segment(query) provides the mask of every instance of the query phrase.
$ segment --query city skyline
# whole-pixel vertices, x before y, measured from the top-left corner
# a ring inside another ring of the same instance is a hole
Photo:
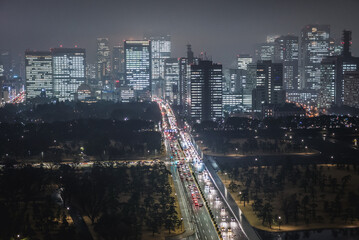
[[[23,1],[12,2],[4,0],[0,5],[0,20],[7,23],[0,26],[0,31],[7,33],[0,40],[1,49],[11,49],[15,56],[22,55],[26,49],[45,50],[62,45],[66,47],[78,46],[87,49],[89,63],[96,63],[96,37],[109,37],[111,47],[124,40],[141,39],[149,32],[153,33],[170,34],[172,39],[173,57],[185,56],[186,43],[192,44],[194,52],[206,51],[217,62],[229,67],[234,62],[238,53],[252,53],[255,44],[265,42],[266,36],[273,34],[285,35],[289,33],[299,36],[300,31],[303,26],[309,24],[331,24],[331,32],[334,38],[339,40],[343,29],[349,29],[353,31],[353,55],[359,55],[358,40],[359,27],[355,24],[359,17],[355,14],[355,10],[359,5],[357,1],[348,0],[344,1],[304,1],[287,3],[281,0],[268,2],[259,0],[250,2],[229,1],[225,4],[220,4],[210,0],[204,7],[199,3],[192,3],[188,6],[185,2],[169,4],[158,0],[155,8],[154,4],[138,1],[131,3],[121,3],[113,1],[98,2],[77,1],[73,3],[69,1],[62,1],[61,5],[42,1],[33,1],[29,4]],[[21,35],[27,36],[27,40],[23,41]],[[46,11],[55,7],[58,11]],[[142,8],[136,8],[137,4],[141,4]],[[251,15],[256,12],[256,19]],[[35,15],[42,16],[37,18],[31,17]],[[339,17],[332,18],[333,14]]]

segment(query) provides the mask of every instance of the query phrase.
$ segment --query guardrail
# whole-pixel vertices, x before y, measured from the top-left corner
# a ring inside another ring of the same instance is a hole
[[[232,197],[229,193],[228,189],[225,186],[219,177],[212,165],[212,164],[216,164],[218,168],[218,165],[213,158],[211,163],[208,156],[204,155],[200,148],[196,143],[192,135],[190,133],[190,138],[193,145],[202,158],[207,170],[210,174],[215,185],[217,189],[220,193],[230,209],[239,223],[245,235],[251,240],[263,240],[258,233],[250,224],[244,215],[243,215],[241,210]]]

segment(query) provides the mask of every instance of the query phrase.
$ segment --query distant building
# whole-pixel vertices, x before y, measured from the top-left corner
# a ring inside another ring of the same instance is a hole
[[[135,101],[135,91],[130,87],[120,87],[120,94],[121,102],[131,102]]]
[[[256,86],[252,92],[252,110],[255,112],[260,112],[262,109],[262,105],[273,104],[281,104],[285,102],[285,92],[283,89],[283,63],[273,63],[270,61],[257,61],[257,73]]]
[[[275,49],[275,61],[278,62],[283,63],[283,89],[298,89],[298,55],[299,51],[298,36],[287,35],[278,37],[275,41],[276,44]]]
[[[352,107],[359,108],[359,71],[354,71],[356,72],[348,72],[344,74],[344,99],[343,104]]]
[[[247,70],[247,65],[251,63],[252,63],[253,59],[249,54],[241,54],[237,55],[237,68],[243,70]]]
[[[25,67],[26,99],[30,99],[44,94],[49,97],[52,97],[53,93],[53,82],[52,73],[53,69],[52,62],[52,55],[50,51],[25,51]]]
[[[169,58],[165,60],[165,98],[171,101],[174,105],[179,105],[179,80],[180,76],[179,71],[179,59],[175,58]]]
[[[223,117],[222,98],[222,64],[213,64],[212,61],[204,60],[199,60],[198,64],[191,65],[191,94],[190,115],[192,119],[198,122],[206,120],[215,120],[219,119]]]
[[[342,105],[344,100],[344,74],[349,72],[358,71],[359,69],[359,58],[352,56],[350,51],[351,39],[351,31],[346,31],[346,29],[343,33],[343,49],[342,53],[338,56],[332,56],[324,58],[321,62],[321,79],[320,86],[319,101],[318,105],[322,108],[329,108],[333,104]]]
[[[108,76],[110,73],[111,68],[110,65],[111,61],[110,60],[110,53],[109,42],[108,38],[97,38],[97,76],[98,80],[103,80],[104,76]]]
[[[95,97],[94,97],[90,86],[84,83],[79,86],[77,91],[76,100],[85,103],[93,103],[97,101]]]
[[[124,54],[124,50],[123,46],[122,46],[118,45],[120,46],[115,46],[113,47],[112,56],[112,70],[115,76],[120,73],[124,73],[125,71],[125,63]]]
[[[133,88],[135,94],[135,98],[140,101],[147,100],[151,100],[151,45],[150,41],[146,40],[126,40],[124,44],[125,54],[125,76],[126,82],[129,87]]]
[[[146,35],[145,40],[151,40],[151,68],[152,90],[152,94],[160,97],[164,96],[165,88],[165,84],[164,80],[165,76],[165,60],[171,57],[171,39],[170,35]]]
[[[264,105],[262,106],[262,110],[263,118],[270,117],[276,118],[283,117],[295,116],[298,117],[305,117],[306,113],[305,109],[301,107],[298,107],[294,104],[288,103],[284,103],[286,104],[272,104]]]
[[[307,89],[320,90],[320,77],[321,73],[320,66],[322,59],[330,55],[330,25],[319,25],[315,24],[313,25],[308,25],[303,28],[301,32],[300,43],[299,65],[300,77],[300,88],[302,89],[306,88]]]
[[[59,99],[59,101],[64,101],[68,100],[71,101],[75,100],[75,95],[79,86],[85,82],[85,76],[86,56],[85,49],[77,48],[55,48],[51,50],[52,55],[53,77],[53,96]]]
[[[286,90],[286,99],[287,101],[296,103],[312,105],[316,105],[318,100],[318,93],[316,90],[300,89],[296,89],[294,90]]]
[[[255,53],[256,60],[261,61],[274,61],[275,59],[275,43],[273,42],[265,42],[267,43],[258,44],[256,48]]]

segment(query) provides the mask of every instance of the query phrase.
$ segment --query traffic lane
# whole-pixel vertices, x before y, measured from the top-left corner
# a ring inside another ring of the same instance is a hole
[[[219,193],[214,187],[213,183],[210,179],[206,181],[204,177],[200,175],[196,175],[198,176],[200,185],[202,189],[205,189],[204,192],[207,198],[213,213],[217,221],[217,223],[220,227],[223,233],[224,239],[246,239],[246,237],[243,238],[244,235],[239,226],[237,222],[233,222],[232,219],[234,217],[232,213],[228,208]],[[205,187],[205,185],[209,185],[209,187]]]

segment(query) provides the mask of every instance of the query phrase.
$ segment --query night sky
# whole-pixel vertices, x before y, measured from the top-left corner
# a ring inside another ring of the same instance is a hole
[[[95,62],[96,37],[109,37],[112,45],[125,39],[142,39],[144,32],[158,32],[172,34],[172,57],[185,56],[186,44],[191,43],[196,56],[201,51],[206,51],[215,62],[220,62],[228,66],[235,60],[235,56],[239,53],[252,53],[254,44],[264,42],[267,34],[283,34],[290,33],[298,35],[303,26],[310,23],[331,24],[332,37],[339,38],[343,29],[353,30],[353,54],[359,57],[359,0],[224,0],[220,1],[204,0],[116,0],[21,0],[0,0],[0,49],[10,49],[16,54],[22,54],[25,49],[45,50],[63,44],[64,48],[76,45],[86,48],[89,62]]]

